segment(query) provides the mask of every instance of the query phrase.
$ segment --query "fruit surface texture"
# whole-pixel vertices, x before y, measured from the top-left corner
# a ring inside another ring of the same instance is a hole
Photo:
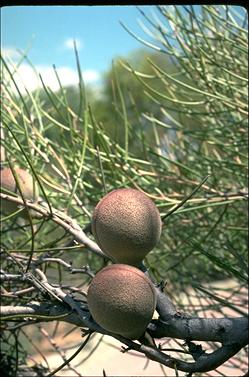
[[[89,287],[87,297],[88,305],[92,316],[97,323],[106,330],[123,336],[130,339],[137,339],[142,336],[153,316],[156,304],[156,298],[154,286],[144,273],[135,267],[123,264],[114,264],[104,268],[97,273],[93,279]]]
[[[105,253],[113,258],[117,262],[138,266],[148,252],[152,250],[159,240],[161,232],[161,220],[159,211],[153,201],[137,189],[124,188],[112,191],[102,198],[94,210],[92,224],[92,231],[98,245]]]
[[[15,168],[15,170],[22,194],[25,199],[36,201],[38,194],[38,190],[36,186],[34,186],[34,182],[32,176],[26,171],[20,168]],[[3,168],[0,172],[1,191],[7,194],[9,193],[13,193],[21,196],[16,182],[13,174],[10,168]],[[1,200],[1,211],[8,214],[14,212],[15,212],[19,209],[18,204],[5,200]],[[21,216],[28,216],[25,210],[20,213]]]

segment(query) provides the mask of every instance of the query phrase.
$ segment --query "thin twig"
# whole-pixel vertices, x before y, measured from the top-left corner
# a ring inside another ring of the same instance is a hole
[[[63,228],[73,236],[76,241],[88,247],[91,251],[107,260],[111,258],[104,254],[97,244],[88,237],[77,223],[77,222],[63,213],[54,209],[53,209],[51,214],[49,209],[43,206],[33,203],[30,201],[26,200],[25,203],[27,207],[32,209],[36,211],[46,218],[50,219]],[[23,200],[20,198],[5,194],[0,192],[0,197],[5,200],[9,200],[10,201],[18,204],[23,205]]]

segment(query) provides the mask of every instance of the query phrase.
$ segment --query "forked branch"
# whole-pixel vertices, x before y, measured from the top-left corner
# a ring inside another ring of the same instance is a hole
[[[157,311],[160,318],[152,320],[147,329],[147,333],[153,338],[176,338],[185,340],[194,361],[188,362],[174,358],[164,352],[158,347],[141,339],[139,343],[107,331],[100,327],[92,318],[86,302],[80,302],[74,299],[68,294],[64,293],[62,289],[54,287],[48,282],[45,274],[36,267],[43,262],[39,263],[31,263],[34,273],[7,274],[2,270],[1,275],[1,280],[10,283],[20,279],[29,283],[35,289],[42,292],[45,290],[50,296],[50,301],[42,302],[32,302],[26,305],[6,306],[1,306],[1,320],[9,323],[7,329],[11,330],[11,322],[23,325],[36,322],[53,321],[64,321],[89,330],[93,332],[97,332],[114,337],[127,346],[129,350],[134,350],[145,355],[150,359],[158,362],[168,367],[190,373],[214,370],[221,365],[248,344],[248,319],[243,317],[235,318],[201,318],[188,316],[178,313],[174,305],[167,295],[155,284],[157,299]],[[88,238],[76,222],[61,212],[53,210],[52,214],[46,207],[26,201],[26,205],[66,229],[75,239],[100,256],[107,258],[95,242]],[[208,354],[191,341],[201,341],[210,341],[222,343],[220,348]],[[1,197],[22,205],[22,199],[0,193]],[[63,264],[61,260],[53,261]],[[148,275],[147,271],[142,267],[144,272]],[[82,273],[82,269],[76,272]]]

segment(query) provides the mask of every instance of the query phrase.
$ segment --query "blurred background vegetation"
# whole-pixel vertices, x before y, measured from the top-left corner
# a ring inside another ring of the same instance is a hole
[[[83,228],[90,222],[94,207],[105,193],[117,188],[132,187],[144,191],[154,200],[160,211],[164,223],[161,240],[155,249],[146,257],[145,264],[158,281],[164,280],[177,305],[184,310],[184,306],[177,294],[185,292],[190,285],[198,297],[210,297],[209,305],[221,312],[227,305],[237,313],[245,312],[246,301],[234,305],[232,299],[222,300],[218,293],[204,288],[205,283],[232,278],[237,283],[230,293],[230,298],[239,293],[247,285],[247,224],[248,94],[248,24],[246,12],[238,12],[234,6],[202,6],[197,9],[191,6],[157,6],[158,19],[152,20],[143,14],[148,39],[140,42],[144,47],[126,57],[117,57],[103,79],[103,86],[98,90],[89,86],[85,87],[76,50],[75,55],[79,78],[79,87],[63,87],[57,92],[52,92],[48,87],[24,94],[10,89],[14,82],[13,67],[10,62],[2,60],[3,80],[1,95],[2,99],[2,126],[5,134],[2,141],[7,157],[2,163],[3,168],[10,162],[37,174],[35,178],[43,186],[46,196],[40,191],[40,195],[55,208],[64,212],[76,220]],[[64,248],[71,237],[49,219],[35,220],[36,232],[32,240],[29,222],[20,223],[17,216],[1,217],[2,250],[21,256],[23,261],[27,260],[32,246],[37,258],[44,253],[73,262],[73,266],[89,265],[94,272],[103,266],[103,260],[80,246]],[[77,275],[63,274],[47,263],[46,269],[50,282],[83,287],[89,278],[79,281]],[[189,195],[207,175],[207,180],[186,203],[169,216],[166,215]],[[4,268],[14,272],[18,267],[7,259]],[[172,30],[165,28],[166,18]]]

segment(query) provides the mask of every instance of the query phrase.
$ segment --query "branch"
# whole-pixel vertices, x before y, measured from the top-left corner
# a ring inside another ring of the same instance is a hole
[[[74,324],[77,326],[84,326],[84,321],[80,320],[76,312],[70,311],[68,307],[64,306],[63,304],[47,302],[32,302],[26,305],[12,306],[1,306],[1,321],[11,321],[18,322],[20,321],[29,324],[34,324],[34,319],[36,323],[42,322],[59,321],[63,321]],[[11,330],[11,328],[8,329]]]
[[[76,241],[88,247],[91,251],[100,256],[106,259],[111,259],[106,255],[105,255],[95,242],[88,238],[77,222],[62,212],[52,208],[52,215],[50,209],[45,207],[47,203],[43,202],[42,205],[36,204],[28,200],[25,200],[25,206],[35,211],[44,217],[50,219],[60,226],[72,235]],[[20,205],[24,205],[23,201],[20,197],[16,197],[2,193],[0,193],[0,198]]]
[[[139,269],[144,272],[144,273],[153,283],[155,287],[157,301],[156,305],[156,309],[160,316],[160,319],[167,321],[168,318],[177,314],[177,311],[174,305],[167,295],[164,292],[164,288],[165,284],[162,282],[158,285],[150,273],[146,266],[142,263],[139,265]]]
[[[55,304],[50,302],[44,303],[35,302],[22,306],[3,306],[1,309],[2,320],[16,320],[19,318],[31,318],[35,317],[38,321],[46,321],[59,320],[68,322],[77,326],[87,328],[92,331],[98,332],[115,338],[127,346],[129,350],[134,350],[145,355],[150,359],[158,362],[168,367],[186,372],[204,372],[212,370],[218,367],[238,352],[245,344],[245,336],[243,336],[243,343],[241,339],[234,341],[235,335],[231,326],[230,333],[232,339],[231,343],[227,338],[227,343],[215,351],[209,354],[203,352],[196,358],[195,362],[186,362],[172,357],[164,353],[158,348],[149,346],[132,341],[121,336],[107,331],[100,327],[92,318],[86,305],[81,306],[81,315],[74,311],[69,311],[63,304],[57,303]],[[232,318],[236,334],[240,325],[245,331],[246,327],[246,319],[242,318]],[[148,327],[150,334],[155,334],[157,323],[160,322],[159,328],[162,321],[154,320]],[[180,338],[183,339],[185,335],[184,328],[186,318],[179,317],[180,328],[182,328],[183,334]],[[212,326],[210,320],[201,319],[205,325],[204,327]],[[194,335],[194,323],[190,322],[190,330]],[[179,335],[179,329],[177,329],[175,334],[172,330],[171,336]],[[217,324],[220,320],[224,325],[224,319],[217,319]],[[214,331],[214,338],[217,342],[217,335]]]
[[[49,257],[42,257],[37,261],[33,262],[34,266],[37,266],[44,263],[49,262],[51,263],[52,262],[60,264],[66,268],[66,270],[73,274],[80,273],[88,275],[91,279],[92,278],[95,276],[94,272],[90,269],[89,265],[86,265],[80,268],[73,268],[71,264],[66,262],[63,260],[59,258]],[[1,279],[1,273],[0,275],[0,281]]]
[[[37,321],[47,321],[60,320],[97,332],[114,337],[127,346],[129,350],[135,350],[145,355],[149,358],[171,368],[191,373],[196,372],[204,372],[215,369],[235,354],[248,343],[248,323],[246,318],[225,318],[213,319],[189,317],[179,314],[169,298],[163,291],[162,285],[157,285],[142,264],[140,268],[154,283],[157,296],[157,304],[156,308],[159,314],[159,319],[151,321],[147,329],[148,335],[157,338],[167,337],[184,339],[189,346],[193,348],[190,352],[195,362],[190,362],[179,360],[168,355],[155,346],[150,346],[141,338],[138,343],[107,331],[102,328],[93,320],[86,304],[79,303],[70,296],[62,291],[61,287],[55,287],[49,284],[44,273],[36,267],[41,263],[48,262],[58,262],[73,272],[86,272],[81,269],[73,269],[70,265],[59,259],[45,258],[34,264],[34,270],[40,279],[36,278],[33,274],[14,275],[1,273],[2,281],[28,280],[34,287],[49,294],[54,302],[46,303],[34,303],[24,306],[6,306],[1,309],[2,319],[7,321],[33,318]],[[102,257],[108,259],[94,241],[90,240],[76,222],[63,213],[53,209],[52,214],[48,208],[27,201],[25,204],[45,217],[49,218],[69,232],[78,242],[86,245],[89,249]],[[222,346],[208,355],[200,347],[201,353],[194,352],[199,347],[190,342],[194,340],[220,342]],[[2,198],[23,205],[22,199],[0,193]]]
[[[218,342],[225,344],[237,343],[244,347],[248,342],[248,319],[244,317],[230,318],[209,318],[187,317],[179,315],[177,316],[173,316],[166,322],[159,320],[152,320],[148,327],[148,331],[152,337],[159,338],[167,337],[188,340],[209,341]]]
[[[157,349],[153,349],[150,347],[142,345],[140,350],[150,359],[158,362],[173,369],[181,370],[182,371],[191,373],[198,372],[205,372],[210,371],[215,369],[221,365],[226,361],[236,354],[242,348],[240,344],[236,343],[232,344],[228,344],[221,347],[217,350],[209,354],[205,353],[198,358],[195,362],[187,362],[173,358],[165,354]]]

